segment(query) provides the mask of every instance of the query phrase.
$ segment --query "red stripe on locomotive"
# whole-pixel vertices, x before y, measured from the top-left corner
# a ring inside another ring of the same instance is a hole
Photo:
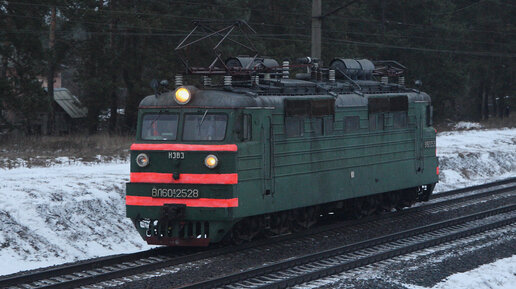
[[[219,145],[206,145],[184,144],[131,144],[131,150],[157,150],[180,151],[229,151],[236,152],[238,149],[237,145],[233,144]]]
[[[173,174],[169,173],[154,173],[138,172],[134,172],[130,174],[130,181],[133,183],[161,183],[184,184],[238,184],[238,174],[234,173],[226,174],[186,174],[182,173],[177,180],[173,178]]]
[[[180,199],[162,198],[158,198],[139,196],[131,196],[127,195],[126,198],[126,205],[139,206],[162,206],[166,204],[184,204],[188,207],[210,207],[219,208],[234,207],[238,207],[238,198],[226,199],[213,199],[209,198],[189,199]]]

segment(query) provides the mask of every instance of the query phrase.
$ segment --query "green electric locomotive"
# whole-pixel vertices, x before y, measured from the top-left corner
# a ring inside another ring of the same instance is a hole
[[[140,102],[136,142],[131,147],[131,174],[127,189],[127,216],[132,219],[139,232],[148,243],[173,246],[203,246],[226,239],[237,241],[249,240],[261,233],[281,234],[300,227],[310,227],[320,215],[341,210],[358,215],[367,215],[376,211],[409,206],[414,202],[427,200],[438,180],[439,171],[435,147],[436,134],[432,124],[431,97],[420,91],[406,88],[402,83],[388,83],[389,77],[382,77],[382,81],[373,80],[374,64],[369,60],[334,59],[329,68],[316,67],[307,57],[304,64],[310,71],[290,79],[289,62],[279,66],[274,60],[249,57],[236,57],[225,62],[232,70],[257,64],[268,69],[247,81],[225,76],[223,85],[218,86],[207,80],[203,89],[178,83],[175,90],[148,96]]]
[[[144,98],[139,105],[136,141],[131,147],[131,174],[126,189],[127,216],[132,219],[141,236],[150,244],[174,246],[203,246],[222,241],[242,242],[260,235],[277,235],[312,226],[324,214],[341,213],[360,216],[407,207],[418,201],[427,201],[438,179],[439,169],[436,154],[436,133],[432,125],[432,109],[430,97],[422,91],[404,87],[403,65],[392,61],[376,61],[336,58],[325,68],[318,60],[307,57],[299,59],[295,65],[286,60],[280,65],[275,59],[259,57],[252,44],[245,44],[228,36],[232,31],[248,27],[245,22],[237,21],[226,27],[214,27],[199,21],[193,30],[177,47],[179,51],[210,37],[221,38],[213,48],[215,59],[208,67],[194,67],[184,58],[187,74],[201,77],[199,83],[189,82],[180,75],[175,76],[175,89],[169,90],[166,82],[154,83],[155,93]],[[226,39],[251,50],[253,56],[230,57],[223,62],[221,44]],[[198,35],[197,31],[205,31],[206,35]]]

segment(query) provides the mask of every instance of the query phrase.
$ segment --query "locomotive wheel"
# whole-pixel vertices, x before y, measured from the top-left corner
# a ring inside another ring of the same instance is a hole
[[[271,217],[270,232],[274,235],[280,235],[289,233],[291,230],[291,224],[288,212],[282,212],[274,214]]]
[[[245,242],[249,242],[261,232],[260,223],[257,217],[245,219],[235,225],[232,231],[232,239],[233,243],[237,245],[241,244]]]
[[[319,208],[314,206],[314,207],[303,208],[303,209],[298,210],[298,212],[296,218],[296,226],[300,227],[302,229],[307,229],[311,227],[315,224],[316,224],[319,216]]]
[[[382,209],[388,212],[392,211],[392,209],[397,207],[400,200],[400,197],[398,193],[396,192],[390,192],[386,194],[385,194],[382,199]]]
[[[355,219],[359,219],[363,217],[364,216],[363,214],[362,207],[364,202],[364,198],[356,198],[358,199],[354,199],[351,204],[352,204],[350,212],[351,218]]]
[[[253,239],[262,234],[263,234],[264,224],[263,217],[257,216],[258,217],[254,217],[250,218],[249,223],[251,230],[252,234],[251,235],[251,239]]]
[[[362,215],[367,216],[373,215],[374,213],[378,211],[380,203],[379,198],[375,196],[368,196],[368,198],[367,196],[362,204],[361,211],[361,213]]]
[[[407,189],[399,192],[400,198],[400,200],[397,205],[395,209],[399,211],[406,207],[411,207],[415,202],[417,198],[417,188],[410,188],[412,189]]]

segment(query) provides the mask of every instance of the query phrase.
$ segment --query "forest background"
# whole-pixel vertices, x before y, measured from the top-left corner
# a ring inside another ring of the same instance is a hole
[[[290,1],[211,0],[207,1],[124,0],[0,1],[0,111],[14,111],[22,117],[20,130],[31,133],[30,124],[36,112],[52,109],[51,100],[38,79],[66,69],[73,80],[70,89],[89,110],[84,125],[91,134],[103,129],[117,133],[131,133],[135,130],[138,103],[143,97],[153,92],[149,84],[152,79],[168,79],[172,84],[175,74],[185,72],[174,49],[183,37],[193,28],[192,21],[244,19],[256,32],[249,35],[261,55],[271,56],[279,61],[285,58],[293,59],[310,55],[312,10],[312,2],[308,0]],[[436,123],[451,120],[480,120],[501,115],[504,109],[516,109],[515,79],[516,39],[516,4],[509,1],[493,0],[423,0],[419,1],[399,0],[342,1],[328,0],[322,2],[322,14],[334,12],[322,19],[322,60],[327,66],[334,57],[382,60],[396,60],[408,68],[405,75],[407,86],[412,86],[415,80],[422,80],[422,90],[432,96]],[[209,64],[214,57],[201,49],[190,51],[202,63]],[[12,131],[16,126],[0,116],[0,121]]]

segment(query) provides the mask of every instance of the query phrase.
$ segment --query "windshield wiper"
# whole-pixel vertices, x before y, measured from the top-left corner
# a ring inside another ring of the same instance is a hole
[[[208,111],[208,109],[205,110],[207,111],[205,111],[203,116],[199,124],[199,129],[200,129],[204,121]]]

